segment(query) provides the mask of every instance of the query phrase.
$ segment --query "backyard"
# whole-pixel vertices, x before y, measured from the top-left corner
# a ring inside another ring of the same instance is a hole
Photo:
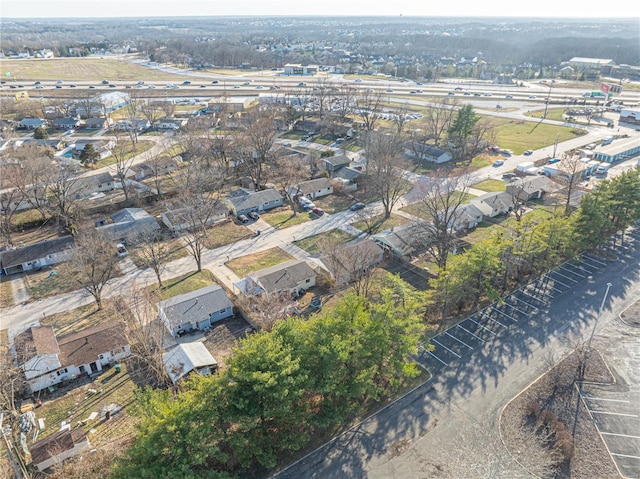
[[[273,266],[284,262],[293,259],[290,255],[280,248],[276,247],[267,250],[244,256],[228,261],[225,265],[235,273],[238,277],[243,278],[249,273]]]
[[[294,244],[305,251],[310,254],[318,254],[322,252],[323,244],[342,244],[348,242],[353,239],[353,236],[339,229],[334,229],[327,232],[305,238],[298,241],[294,241]]]

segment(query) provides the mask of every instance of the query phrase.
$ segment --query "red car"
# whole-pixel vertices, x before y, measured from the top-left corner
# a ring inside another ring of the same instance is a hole
[[[321,208],[316,208],[318,207],[311,209],[311,213],[317,216],[321,216],[325,213],[324,212]]]

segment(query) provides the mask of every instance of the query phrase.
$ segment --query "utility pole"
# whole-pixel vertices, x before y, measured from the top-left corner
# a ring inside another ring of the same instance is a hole
[[[558,133],[555,140],[553,154],[552,158],[555,158],[556,156],[557,145],[559,140],[559,133]]]

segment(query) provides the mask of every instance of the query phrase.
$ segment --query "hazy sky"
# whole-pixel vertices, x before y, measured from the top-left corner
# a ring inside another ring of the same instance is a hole
[[[437,0],[370,0],[366,1],[322,0],[157,0],[0,0],[0,17],[6,18],[89,17],[138,17],[161,16],[227,16],[231,15],[256,16],[304,15],[315,16],[319,15],[360,16],[370,15],[381,16],[495,16],[592,18],[606,16],[626,16],[632,13],[628,9],[636,0],[632,0],[625,10],[622,6],[626,1],[616,3],[617,7],[612,11],[605,8],[595,8],[582,0],[459,0],[455,1]]]

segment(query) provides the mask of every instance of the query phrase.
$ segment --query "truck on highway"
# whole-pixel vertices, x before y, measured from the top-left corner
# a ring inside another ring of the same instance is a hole
[[[599,91],[590,91],[592,92],[587,92],[583,94],[584,99],[585,98],[593,98],[604,99],[608,96],[603,92]]]

